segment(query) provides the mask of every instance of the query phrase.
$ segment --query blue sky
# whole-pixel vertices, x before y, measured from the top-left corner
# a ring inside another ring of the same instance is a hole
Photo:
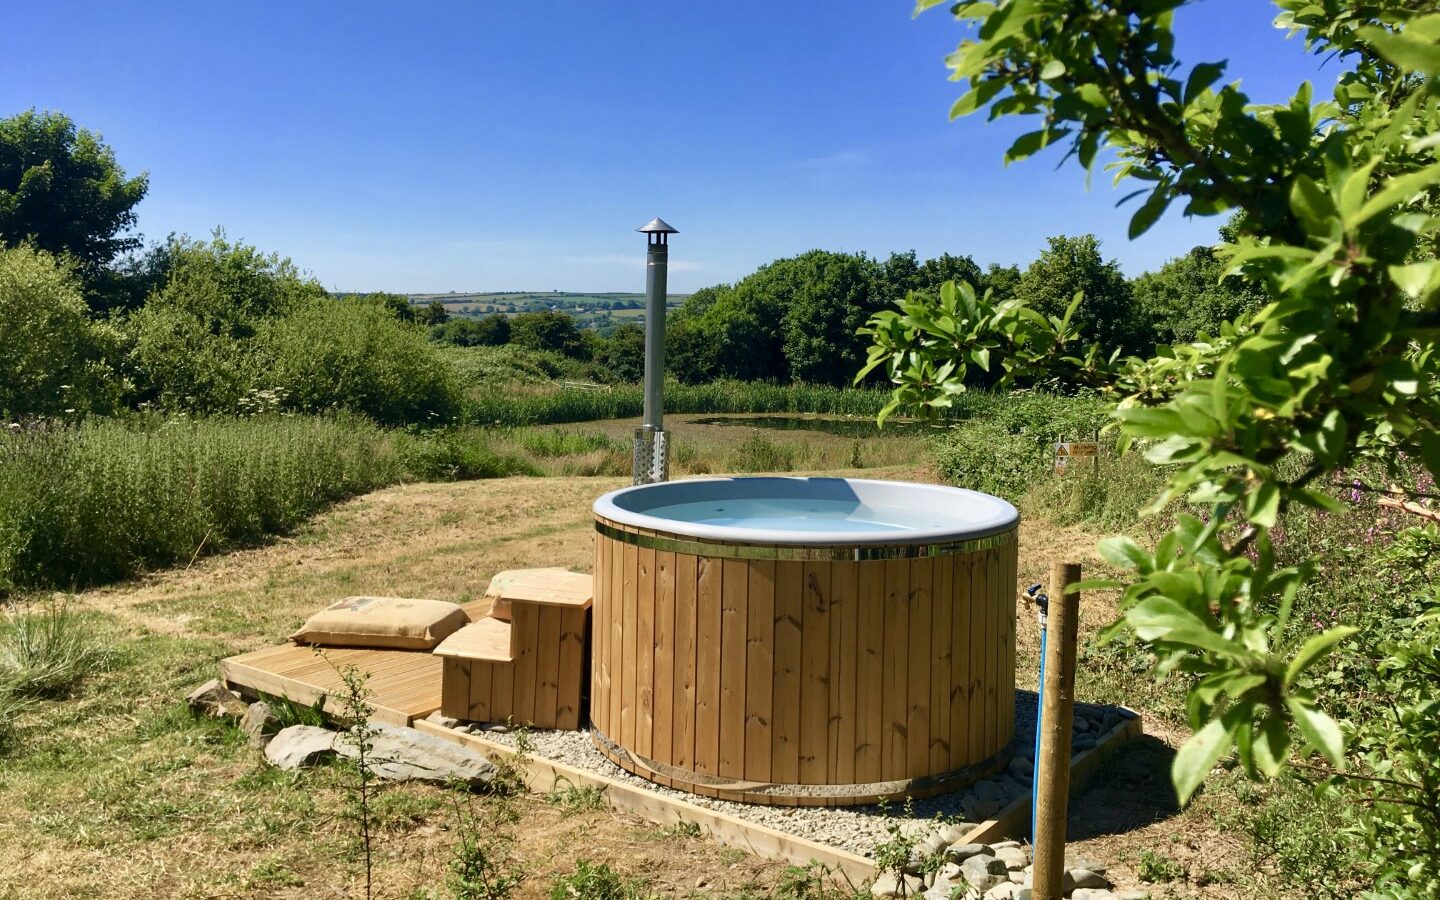
[[[1051,234],[1094,232],[1131,275],[1214,238],[1216,222],[1170,216],[1137,242],[1125,240],[1127,216],[1103,176],[1086,192],[1083,173],[1054,154],[1005,168],[1001,155],[1022,125],[947,118],[958,91],[942,61],[960,39],[960,28],[942,7],[913,19],[906,0],[835,0],[831,2],[449,2],[84,3],[57,1],[12,5],[0,35],[0,116],[32,107],[61,110],[106,138],[127,170],[150,172],[151,192],[139,208],[141,232],[153,240],[174,231],[203,237],[213,228],[290,257],[329,287],[347,290],[643,290],[643,243],[632,229],[659,214],[682,231],[672,242],[672,292],[736,279],[771,259],[811,249],[968,253],[984,264],[1029,262]],[[1255,100],[1282,100],[1302,79],[1331,84],[1337,73],[1271,26],[1274,8],[1259,0],[1197,0],[1182,10],[1177,26],[1182,60],[1225,59]]]

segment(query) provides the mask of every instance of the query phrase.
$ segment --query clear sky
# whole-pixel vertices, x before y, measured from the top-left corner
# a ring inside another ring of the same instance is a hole
[[[644,239],[632,230],[658,214],[682,231],[672,241],[671,290],[681,292],[743,276],[768,260],[816,247],[887,255],[892,249],[971,254],[982,263],[1028,263],[1052,234],[1095,232],[1128,273],[1137,274],[1214,237],[1217,221],[1169,217],[1136,243],[1124,237],[1129,213],[1101,174],[1088,192],[1074,164],[1057,171],[1058,151],[1005,168],[1002,151],[1030,123],[985,123],[983,115],[949,122],[947,109],[960,92],[942,62],[962,33],[944,7],[913,18],[908,0],[665,2],[590,0],[554,3],[494,2],[90,2],[5,0],[0,40],[0,116],[34,107],[63,111],[106,138],[127,170],[150,172],[150,192],[139,208],[140,231],[152,240],[173,232],[202,236],[222,225],[231,236],[288,255],[332,289],[398,291],[643,290]],[[1261,0],[1194,0],[1177,23],[1182,60],[1225,59],[1255,100],[1282,100],[1302,79],[1330,85],[1337,74],[1271,26],[1275,8]]]

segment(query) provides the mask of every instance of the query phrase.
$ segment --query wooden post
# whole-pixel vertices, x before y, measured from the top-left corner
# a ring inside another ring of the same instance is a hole
[[[1052,563],[1044,692],[1040,723],[1041,735],[1037,779],[1037,794],[1033,878],[1034,900],[1060,900],[1063,896],[1064,858],[1074,706],[1074,681],[1077,651],[1079,594],[1066,592],[1066,586],[1080,581],[1081,569],[1078,563]]]

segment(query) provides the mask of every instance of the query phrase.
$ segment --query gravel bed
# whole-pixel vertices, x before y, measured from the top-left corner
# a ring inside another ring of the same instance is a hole
[[[1016,694],[1016,734],[1001,756],[1010,760],[1005,771],[956,792],[913,800],[908,814],[901,808],[882,809],[877,805],[841,807],[773,807],[709,798],[661,786],[628,772],[611,762],[595,748],[589,731],[532,730],[528,733],[534,756],[584,769],[622,782],[798,836],[867,856],[888,837],[888,825],[895,819],[905,820],[904,829],[925,829],[940,818],[963,829],[966,823],[981,823],[1030,789],[1036,710],[1036,694],[1022,690]],[[1075,754],[1085,751],[1123,719],[1134,715],[1118,707],[1076,704]],[[515,747],[515,736],[502,726],[461,724],[453,727],[477,733],[499,744]]]

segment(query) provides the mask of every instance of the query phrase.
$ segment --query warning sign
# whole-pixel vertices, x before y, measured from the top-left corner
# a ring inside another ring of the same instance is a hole
[[[1099,456],[1099,444],[1095,442],[1060,442],[1056,445],[1055,473],[1061,474],[1071,468],[1094,466]]]

